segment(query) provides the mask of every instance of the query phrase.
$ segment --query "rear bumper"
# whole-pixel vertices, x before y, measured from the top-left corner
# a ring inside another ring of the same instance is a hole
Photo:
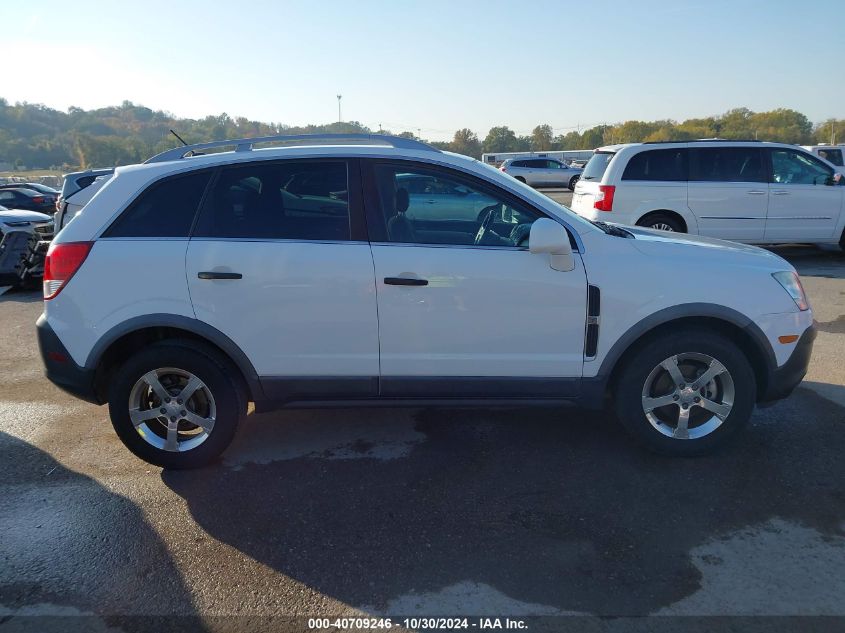
[[[781,366],[773,370],[770,374],[766,391],[759,399],[761,403],[770,402],[788,397],[803,379],[807,372],[817,331],[814,323],[805,330],[788,360]]]
[[[76,365],[69,353],[42,314],[37,320],[36,325],[40,351],[45,368],[45,375],[52,383],[73,396],[95,404],[103,404],[97,397],[95,386],[95,371]]]

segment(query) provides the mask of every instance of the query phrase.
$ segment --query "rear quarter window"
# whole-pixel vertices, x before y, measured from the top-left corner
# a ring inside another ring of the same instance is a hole
[[[651,150],[641,151],[630,159],[623,173],[622,180],[653,181],[686,181],[688,177],[688,150],[684,148],[673,148],[671,149]]]
[[[152,184],[120,215],[102,237],[188,237],[196,214],[212,173],[210,170],[165,179]]]

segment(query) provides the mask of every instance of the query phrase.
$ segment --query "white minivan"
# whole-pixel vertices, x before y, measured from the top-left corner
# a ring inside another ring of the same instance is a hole
[[[769,142],[707,140],[688,142],[626,144],[603,147],[595,151],[574,191],[571,209],[585,218],[752,243],[821,243],[845,245],[845,186],[845,179],[829,164],[797,146]]]
[[[140,165],[121,167],[50,245],[44,272],[44,311],[36,326],[48,379],[78,397],[108,406],[115,431],[133,453],[152,463],[172,468],[200,467],[227,447],[250,401],[258,411],[287,407],[579,405],[599,409],[610,403],[625,428],[648,448],[674,455],[700,454],[721,445],[748,421],[756,404],[786,397],[805,376],[815,335],[812,311],[793,266],[770,252],[736,243],[587,221],[504,173],[471,158],[440,151],[413,139],[364,135],[307,135],[217,142],[173,149]],[[436,202],[410,191],[419,185],[449,192]],[[254,144],[282,141],[286,146],[255,149]],[[230,145],[236,151],[196,154]]]

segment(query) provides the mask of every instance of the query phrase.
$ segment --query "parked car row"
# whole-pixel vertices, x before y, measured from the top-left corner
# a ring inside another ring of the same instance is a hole
[[[596,150],[574,192],[571,209],[587,219],[686,233],[750,243],[809,243],[845,245],[845,180],[833,165],[803,148],[779,143],[705,140],[696,142],[644,143],[607,146]]]
[[[243,139],[176,148],[101,180],[99,191],[51,243],[44,274],[44,311],[36,327],[48,379],[76,396],[108,407],[114,428],[126,447],[145,461],[171,468],[199,467],[218,456],[228,445],[251,400],[259,411],[291,406],[454,405],[544,405],[569,402],[599,409],[610,403],[626,430],[651,449],[676,456],[710,451],[738,433],[758,403],[786,397],[805,375],[814,339],[813,313],[794,268],[778,256],[753,246],[587,220],[494,167],[405,138],[364,135],[330,135]],[[669,187],[688,186],[690,161],[705,173],[716,174],[725,159],[690,155],[690,146],[650,148],[673,153],[634,160],[643,149],[606,148],[594,156],[577,187],[629,186],[622,177],[629,165],[640,181],[660,171],[688,179],[669,181]],[[778,168],[779,187],[806,180],[812,163],[801,157],[801,169]],[[781,160],[758,153],[762,166],[730,159],[743,174]],[[611,206],[613,190],[597,190],[592,200]],[[253,143],[284,141],[286,146],[253,150]],[[238,151],[197,154],[230,145]],[[755,144],[759,152],[782,151]]]

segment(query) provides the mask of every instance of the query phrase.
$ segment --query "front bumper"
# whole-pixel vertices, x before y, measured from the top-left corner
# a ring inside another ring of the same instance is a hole
[[[45,368],[45,375],[52,383],[73,396],[95,404],[102,404],[96,393],[95,384],[95,371],[78,366],[73,360],[67,350],[42,314],[38,319],[36,323],[40,351]]]
[[[770,402],[788,397],[803,379],[807,372],[817,331],[815,323],[813,323],[801,336],[788,360],[781,366],[770,372],[766,392],[758,399],[760,403]]]

